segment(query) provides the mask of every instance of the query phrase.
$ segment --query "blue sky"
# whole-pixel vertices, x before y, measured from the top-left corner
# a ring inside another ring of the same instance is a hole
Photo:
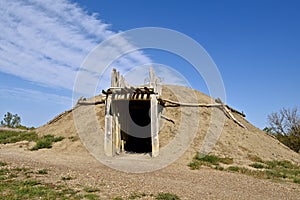
[[[141,27],[163,27],[178,31],[192,38],[203,46],[215,62],[223,78],[227,96],[227,103],[231,106],[245,112],[248,120],[258,127],[263,128],[267,123],[267,115],[284,107],[299,107],[300,95],[299,91],[300,53],[300,1],[279,1],[275,0],[255,1],[156,1],[121,1],[47,0],[41,1],[33,0],[19,1],[15,0],[11,1],[0,0],[0,28],[0,117],[8,111],[20,114],[23,125],[32,126],[40,126],[72,106],[72,91],[76,75],[82,63],[91,50],[102,41],[118,32]],[[183,60],[166,52],[151,50],[144,51],[129,55],[122,60],[116,63],[117,67],[126,69],[131,66],[152,62],[170,66],[182,73],[189,79],[193,72],[188,71],[189,64]],[[189,80],[193,87],[208,94],[204,81]],[[177,79],[165,80],[165,82],[175,83]]]

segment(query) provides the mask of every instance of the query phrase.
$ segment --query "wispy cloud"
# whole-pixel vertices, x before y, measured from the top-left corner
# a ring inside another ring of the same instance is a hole
[[[68,97],[55,94],[48,93],[42,92],[36,90],[20,88],[0,88],[0,98],[3,99],[7,98],[11,98],[15,100],[19,100],[23,102],[26,101],[34,103],[45,102],[49,104],[64,105],[62,106],[70,107],[71,105],[71,98]]]
[[[0,1],[0,13],[1,17],[0,24],[1,29],[0,36],[0,71],[20,77],[24,79],[50,87],[55,87],[69,89],[73,88],[75,78],[81,64],[90,51],[98,44],[115,33],[109,30],[109,25],[101,21],[96,14],[90,15],[77,5],[65,0],[15,0],[11,1]],[[146,63],[151,61],[146,56],[139,52],[130,55],[120,61],[118,68],[126,68],[138,64]]]

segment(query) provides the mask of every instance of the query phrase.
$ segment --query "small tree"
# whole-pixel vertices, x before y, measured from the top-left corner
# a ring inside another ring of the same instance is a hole
[[[266,127],[264,130],[270,133],[275,135],[277,139],[290,148],[295,151],[298,152],[300,151],[300,119],[297,108],[289,109],[284,108],[279,111],[279,112],[268,115],[269,127]]]
[[[20,116],[19,116],[16,114],[13,115],[13,114],[9,112],[8,111],[6,115],[5,113],[3,120],[1,122],[1,126],[6,126],[11,128],[15,128],[19,126],[20,126],[21,120]]]

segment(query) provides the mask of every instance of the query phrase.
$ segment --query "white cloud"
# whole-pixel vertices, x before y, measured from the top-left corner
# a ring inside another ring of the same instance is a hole
[[[39,103],[42,102],[46,102],[52,104],[56,104],[65,106],[70,107],[71,105],[71,98],[68,97],[55,94],[47,93],[34,90],[30,89],[18,88],[0,88],[0,97],[1,99],[6,98],[11,98],[20,100],[24,101],[35,102]]]
[[[77,5],[65,0],[15,0],[11,1],[0,1],[0,13],[1,17],[0,24],[0,72],[8,73],[45,86],[63,88],[73,90],[74,81],[79,68],[84,59],[93,48],[102,41],[116,33],[109,30],[109,25],[102,22],[95,14],[90,15]],[[151,61],[147,57],[140,52],[135,52],[119,60],[117,69],[127,69],[138,64],[148,63]],[[130,44],[125,40],[119,42],[125,47],[132,44]],[[110,47],[116,52],[115,46]],[[101,64],[101,60],[99,60],[97,65]],[[118,43],[117,47],[121,47]]]

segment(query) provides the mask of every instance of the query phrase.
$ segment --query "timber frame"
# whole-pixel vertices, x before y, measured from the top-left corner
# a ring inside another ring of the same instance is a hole
[[[124,142],[122,138],[124,132],[127,132],[128,127],[128,118],[130,115],[126,115],[123,113],[128,113],[129,107],[125,105],[120,103],[124,101],[136,103],[134,101],[143,103],[143,105],[145,101],[150,107],[148,114],[148,116],[150,112],[150,123],[149,128],[151,139],[151,156],[155,157],[159,155],[159,121],[161,116],[158,104],[161,93],[161,85],[160,80],[154,73],[153,69],[150,67],[149,77],[150,75],[149,84],[143,87],[132,87],[127,83],[122,75],[115,69],[112,70],[111,77],[111,87],[106,91],[101,92],[106,95],[105,102],[105,124],[104,147],[105,154],[108,156],[114,156],[119,154],[124,151]]]

